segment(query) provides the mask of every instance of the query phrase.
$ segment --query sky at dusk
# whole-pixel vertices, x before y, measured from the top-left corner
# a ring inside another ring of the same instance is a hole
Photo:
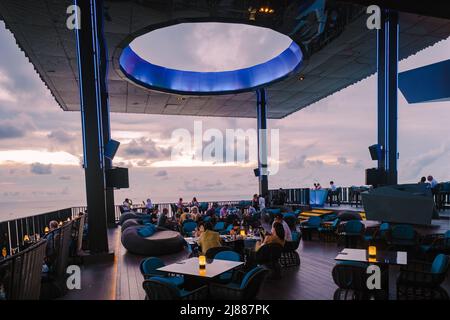
[[[85,204],[84,173],[80,165],[82,156],[81,117],[79,113],[62,111],[27,59],[17,46],[12,36],[0,21],[0,209],[0,221],[17,214],[35,214],[46,210]],[[268,126],[279,130],[280,140],[279,172],[268,179],[270,188],[308,187],[318,180],[324,187],[331,179],[341,186],[364,185],[364,169],[377,165],[370,158],[367,146],[376,143],[376,77],[372,76],[350,87],[281,120],[268,120]],[[174,130],[182,128],[193,131],[194,121],[202,121],[203,131],[210,128],[221,130],[240,128],[244,130],[256,127],[256,119],[208,118],[158,115],[111,114],[112,138],[122,142],[114,164],[129,167],[130,189],[116,191],[116,203],[121,203],[126,196],[137,202],[151,197],[154,202],[174,202],[180,197],[190,200],[194,196],[201,200],[233,200],[248,199],[257,191],[258,185],[251,165],[219,165],[197,163],[193,166],[181,166],[170,162],[171,151],[174,146],[172,135]],[[409,105],[399,91],[399,179],[401,183],[417,182],[421,176],[431,174],[439,181],[450,180],[450,140],[449,136],[450,108],[449,102]],[[406,70],[448,59],[450,55],[450,38],[401,62],[400,71]],[[227,43],[218,42],[217,52]]]

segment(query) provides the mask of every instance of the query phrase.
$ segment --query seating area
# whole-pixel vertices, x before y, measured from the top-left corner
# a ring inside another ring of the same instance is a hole
[[[200,299],[274,299],[274,292],[267,294],[267,288],[280,291],[287,290],[286,294],[281,294],[280,299],[303,299],[309,295],[303,291],[318,285],[322,287],[312,298],[319,299],[353,300],[382,299],[448,299],[446,277],[448,269],[449,231],[438,234],[425,233],[412,225],[385,223],[365,220],[364,212],[322,209],[298,210],[291,211],[287,208],[267,208],[261,215],[257,229],[269,229],[274,218],[281,212],[292,233],[292,240],[282,246],[278,244],[266,244],[256,251],[254,245],[259,237],[253,228],[256,224],[249,224],[243,218],[242,223],[228,224],[226,217],[213,224],[213,230],[220,235],[222,246],[211,248],[205,253],[205,272],[200,268],[201,252],[194,233],[203,221],[186,220],[181,226],[181,232],[188,245],[180,252],[159,257],[155,254],[141,254],[132,258],[139,266],[140,276],[135,280],[143,285],[139,291],[143,298],[152,300],[167,299],[195,300]],[[371,265],[380,265],[382,289],[368,290],[366,283],[368,277],[367,268]],[[208,272],[224,261],[242,264],[236,267],[224,268],[222,272],[210,277]],[[381,263],[367,258],[369,245],[376,248],[385,262]],[[293,283],[297,286],[307,286],[297,295]],[[389,266],[394,269],[395,277],[389,280]],[[352,253],[343,259],[339,255],[347,250]],[[241,225],[237,234],[232,225]],[[194,263],[195,272],[189,271]],[[392,259],[396,255],[405,259]],[[128,260],[129,253],[124,253]],[[314,279],[316,273],[320,278]],[[446,228],[444,221],[441,227]]]

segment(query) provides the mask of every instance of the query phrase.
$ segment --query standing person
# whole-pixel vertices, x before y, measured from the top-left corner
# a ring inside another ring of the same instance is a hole
[[[427,179],[426,178],[424,175],[423,178],[422,176],[419,182],[419,184],[426,184]]]
[[[282,206],[285,204],[286,200],[286,194],[282,188],[279,188],[278,195],[278,204]]]
[[[260,211],[263,211],[261,210],[265,209],[266,205],[265,207],[265,198],[261,195],[259,195],[258,203]]]
[[[428,183],[430,184],[430,188],[433,189],[437,187],[438,183],[438,181],[431,175],[430,174],[427,178]]]
[[[334,183],[334,181],[330,181],[330,189],[332,192],[336,192],[337,188],[337,187]]]
[[[257,194],[254,194],[252,199],[252,203],[251,206],[255,208],[257,210],[259,210],[259,199]]]
[[[196,197],[193,197],[192,202],[191,200],[190,206],[195,207],[199,208],[197,207],[199,207],[199,202],[198,202]]]
[[[183,209],[184,207],[183,203],[183,199],[181,198],[180,197],[178,203],[177,201],[177,206],[179,209]]]

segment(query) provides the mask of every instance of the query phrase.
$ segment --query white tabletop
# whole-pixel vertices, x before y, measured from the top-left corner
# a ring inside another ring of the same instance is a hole
[[[407,265],[407,252],[399,251],[398,252],[394,251],[381,251],[377,253],[376,259],[372,262],[376,263],[398,265]],[[367,250],[361,249],[355,249],[345,248],[336,256],[335,260],[348,261],[371,262],[368,257]]]
[[[224,260],[220,260],[216,259],[211,262],[206,264],[206,269],[200,271],[198,259],[199,258],[196,257],[185,260],[169,265],[157,269],[158,271],[162,271],[171,273],[196,276],[201,277],[212,278],[231,270],[244,264],[242,262],[230,261]]]

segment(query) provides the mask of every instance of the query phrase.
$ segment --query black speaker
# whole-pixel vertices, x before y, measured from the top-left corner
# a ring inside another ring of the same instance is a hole
[[[386,171],[383,169],[373,168],[369,168],[371,169],[366,169],[366,185],[378,186],[386,184]]]
[[[369,150],[371,157],[372,160],[381,160],[382,154],[382,146],[378,144],[374,144],[374,145],[369,146]]]
[[[260,175],[260,173],[259,168],[258,168],[254,169],[254,171],[255,177],[259,177]]]
[[[104,151],[105,157],[112,160],[114,157],[119,147],[120,143],[120,142],[111,139],[108,142],[104,147]]]
[[[107,169],[106,172],[106,186],[109,188],[121,189],[122,188],[129,188],[129,181],[128,168],[114,167],[115,168]]]

